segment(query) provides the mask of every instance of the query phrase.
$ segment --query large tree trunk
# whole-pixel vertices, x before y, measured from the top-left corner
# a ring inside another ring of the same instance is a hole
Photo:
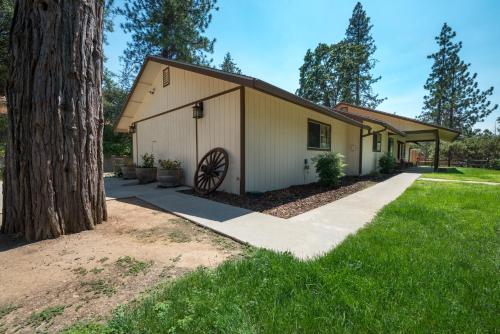
[[[102,167],[103,162],[102,149],[103,114],[101,95],[102,68],[103,0],[17,0],[11,35],[11,64],[8,87],[9,127],[6,157],[2,233],[19,233],[29,240],[39,240],[90,229],[107,219]]]

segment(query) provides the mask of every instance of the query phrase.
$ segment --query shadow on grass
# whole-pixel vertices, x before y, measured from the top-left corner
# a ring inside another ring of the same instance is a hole
[[[427,166],[417,166],[419,167],[414,167],[404,170],[404,172],[411,173],[418,173],[423,174],[436,173],[436,171],[434,171],[433,167]],[[454,167],[439,167],[437,173],[450,174],[463,174],[463,172],[458,169]]]
[[[438,168],[438,173],[456,174],[463,174],[463,172],[462,172],[456,168],[452,167],[447,167],[445,168]]]

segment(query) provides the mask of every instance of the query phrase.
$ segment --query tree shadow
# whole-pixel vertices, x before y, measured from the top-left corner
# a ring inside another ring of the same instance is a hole
[[[438,173],[456,174],[463,174],[463,172],[454,167],[441,167],[439,168],[438,169]]]
[[[8,251],[9,250],[24,246],[32,243],[34,242],[29,242],[25,240],[17,234],[0,234],[0,252]]]

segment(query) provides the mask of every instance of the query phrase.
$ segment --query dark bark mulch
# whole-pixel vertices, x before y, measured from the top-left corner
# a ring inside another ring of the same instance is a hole
[[[394,175],[378,175],[376,176],[365,176],[359,177],[347,176],[342,178],[338,186],[334,187],[326,187],[318,183],[314,183],[303,185],[297,185],[282,189],[256,194],[237,195],[224,192],[217,191],[207,195],[203,195],[196,193],[193,189],[180,191],[184,193],[243,208],[272,215],[281,218],[290,218],[313,209],[329,203],[366,188],[374,184],[386,180]]]

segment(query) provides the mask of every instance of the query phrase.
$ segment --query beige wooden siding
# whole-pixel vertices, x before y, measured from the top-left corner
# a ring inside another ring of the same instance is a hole
[[[204,117],[198,120],[198,135],[199,159],[201,159],[205,153],[214,148],[221,147],[227,151],[229,156],[229,169],[225,179],[219,190],[239,194],[240,176],[240,92],[238,90],[204,102]]]
[[[237,85],[229,82],[188,71],[176,68],[170,66],[170,84],[163,88],[163,76],[162,69],[168,66],[160,65],[156,75],[149,90],[150,92],[154,90],[154,94],[147,93],[133,120],[136,121],[195,101],[224,91],[236,87]]]
[[[381,150],[380,152],[373,152],[373,135],[369,135],[363,138],[362,174],[364,175],[369,174],[378,170],[379,168],[379,160],[382,156],[388,152],[388,133],[389,132],[385,131],[380,134],[382,135]],[[378,131],[382,129],[382,127],[371,123],[369,125],[371,126],[373,131]],[[397,143],[395,143],[396,149],[397,151]],[[365,129],[365,135],[367,132]]]
[[[196,153],[196,121],[192,117],[192,106],[137,123],[136,135],[138,139],[137,152],[134,152],[134,157],[137,153],[141,164],[141,156],[145,153],[153,153],[156,159],[173,159],[180,160],[185,174],[185,184],[192,186],[194,173],[197,164]],[[204,117],[198,120],[198,150],[200,158],[212,148],[221,147],[228,151],[230,162],[228,174],[219,190],[235,193],[239,193],[240,155],[239,106],[239,91],[235,91],[229,94],[222,95],[204,102]],[[136,146],[134,140],[134,151]]]
[[[155,165],[157,165],[159,159],[169,159],[181,161],[185,176],[185,184],[192,186],[193,177],[196,166],[195,122],[192,117],[192,108],[185,108],[151,119],[136,124],[136,135],[138,139],[138,145],[134,147],[134,151],[137,147],[138,164],[142,164],[141,156],[146,153],[152,153],[156,156]]]
[[[287,187],[291,185],[315,182],[317,178],[311,158],[324,152],[307,150],[307,120],[311,119],[331,125],[332,141],[332,151],[342,153],[350,164],[346,171],[353,174],[357,173],[359,153],[359,128],[353,126],[316,112],[250,88],[246,88],[246,179],[246,191],[265,191]],[[308,160],[309,170],[305,169],[304,159]]]

